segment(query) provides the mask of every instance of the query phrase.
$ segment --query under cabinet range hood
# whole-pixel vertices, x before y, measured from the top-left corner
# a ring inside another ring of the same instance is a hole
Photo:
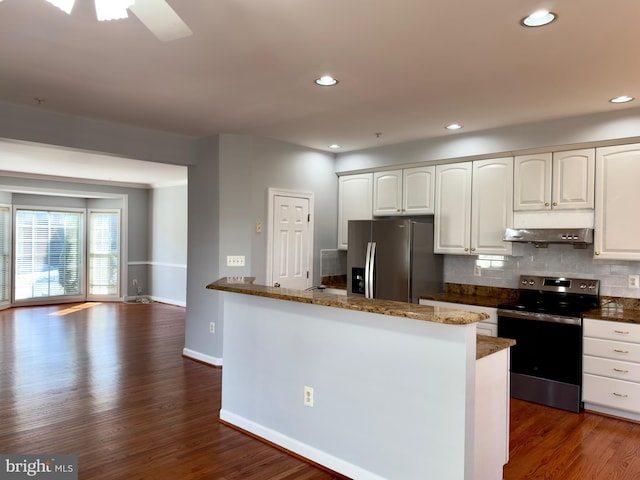
[[[523,228],[519,229],[513,228],[508,228],[505,233],[504,237],[504,241],[527,243],[531,243],[540,248],[545,248],[549,243],[560,244],[571,244],[575,248],[586,248],[587,244],[593,244],[593,229],[589,228],[569,228],[565,229],[555,228]]]

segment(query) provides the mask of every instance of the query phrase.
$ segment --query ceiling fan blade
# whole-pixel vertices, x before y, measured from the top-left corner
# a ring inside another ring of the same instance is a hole
[[[171,41],[193,35],[192,31],[165,0],[136,0],[134,4],[129,9],[156,37],[162,41]]]

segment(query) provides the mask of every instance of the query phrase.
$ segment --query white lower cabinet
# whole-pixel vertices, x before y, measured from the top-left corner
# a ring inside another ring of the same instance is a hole
[[[476,328],[477,334],[495,337],[497,337],[497,308],[487,307],[475,305],[461,304],[424,299],[420,299],[419,302],[422,305],[452,309],[468,311],[476,313],[485,313],[489,315],[489,319],[479,322]]]
[[[585,409],[640,421],[640,324],[607,321],[592,319],[584,319],[583,372],[583,399]]]

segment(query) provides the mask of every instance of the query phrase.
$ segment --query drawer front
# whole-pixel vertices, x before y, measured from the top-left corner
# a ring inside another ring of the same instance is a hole
[[[589,337],[593,337],[614,340],[618,340],[633,343],[640,343],[640,324],[635,324],[586,319],[584,321],[584,336]]]
[[[586,373],[603,376],[640,383],[640,363],[632,363],[585,355],[583,359],[583,371]]]
[[[620,342],[593,338],[584,338],[584,355],[589,355],[625,361],[626,362],[640,362],[640,344]]]
[[[640,384],[607,378],[584,373],[583,380],[583,401],[635,413],[640,413]]]

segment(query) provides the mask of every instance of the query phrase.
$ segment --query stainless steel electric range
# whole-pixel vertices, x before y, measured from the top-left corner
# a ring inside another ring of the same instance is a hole
[[[511,396],[517,398],[578,413],[583,407],[581,396],[582,376],[582,314],[599,306],[599,280],[521,275],[518,300],[498,306],[498,336],[515,339],[517,344],[511,349]]]

